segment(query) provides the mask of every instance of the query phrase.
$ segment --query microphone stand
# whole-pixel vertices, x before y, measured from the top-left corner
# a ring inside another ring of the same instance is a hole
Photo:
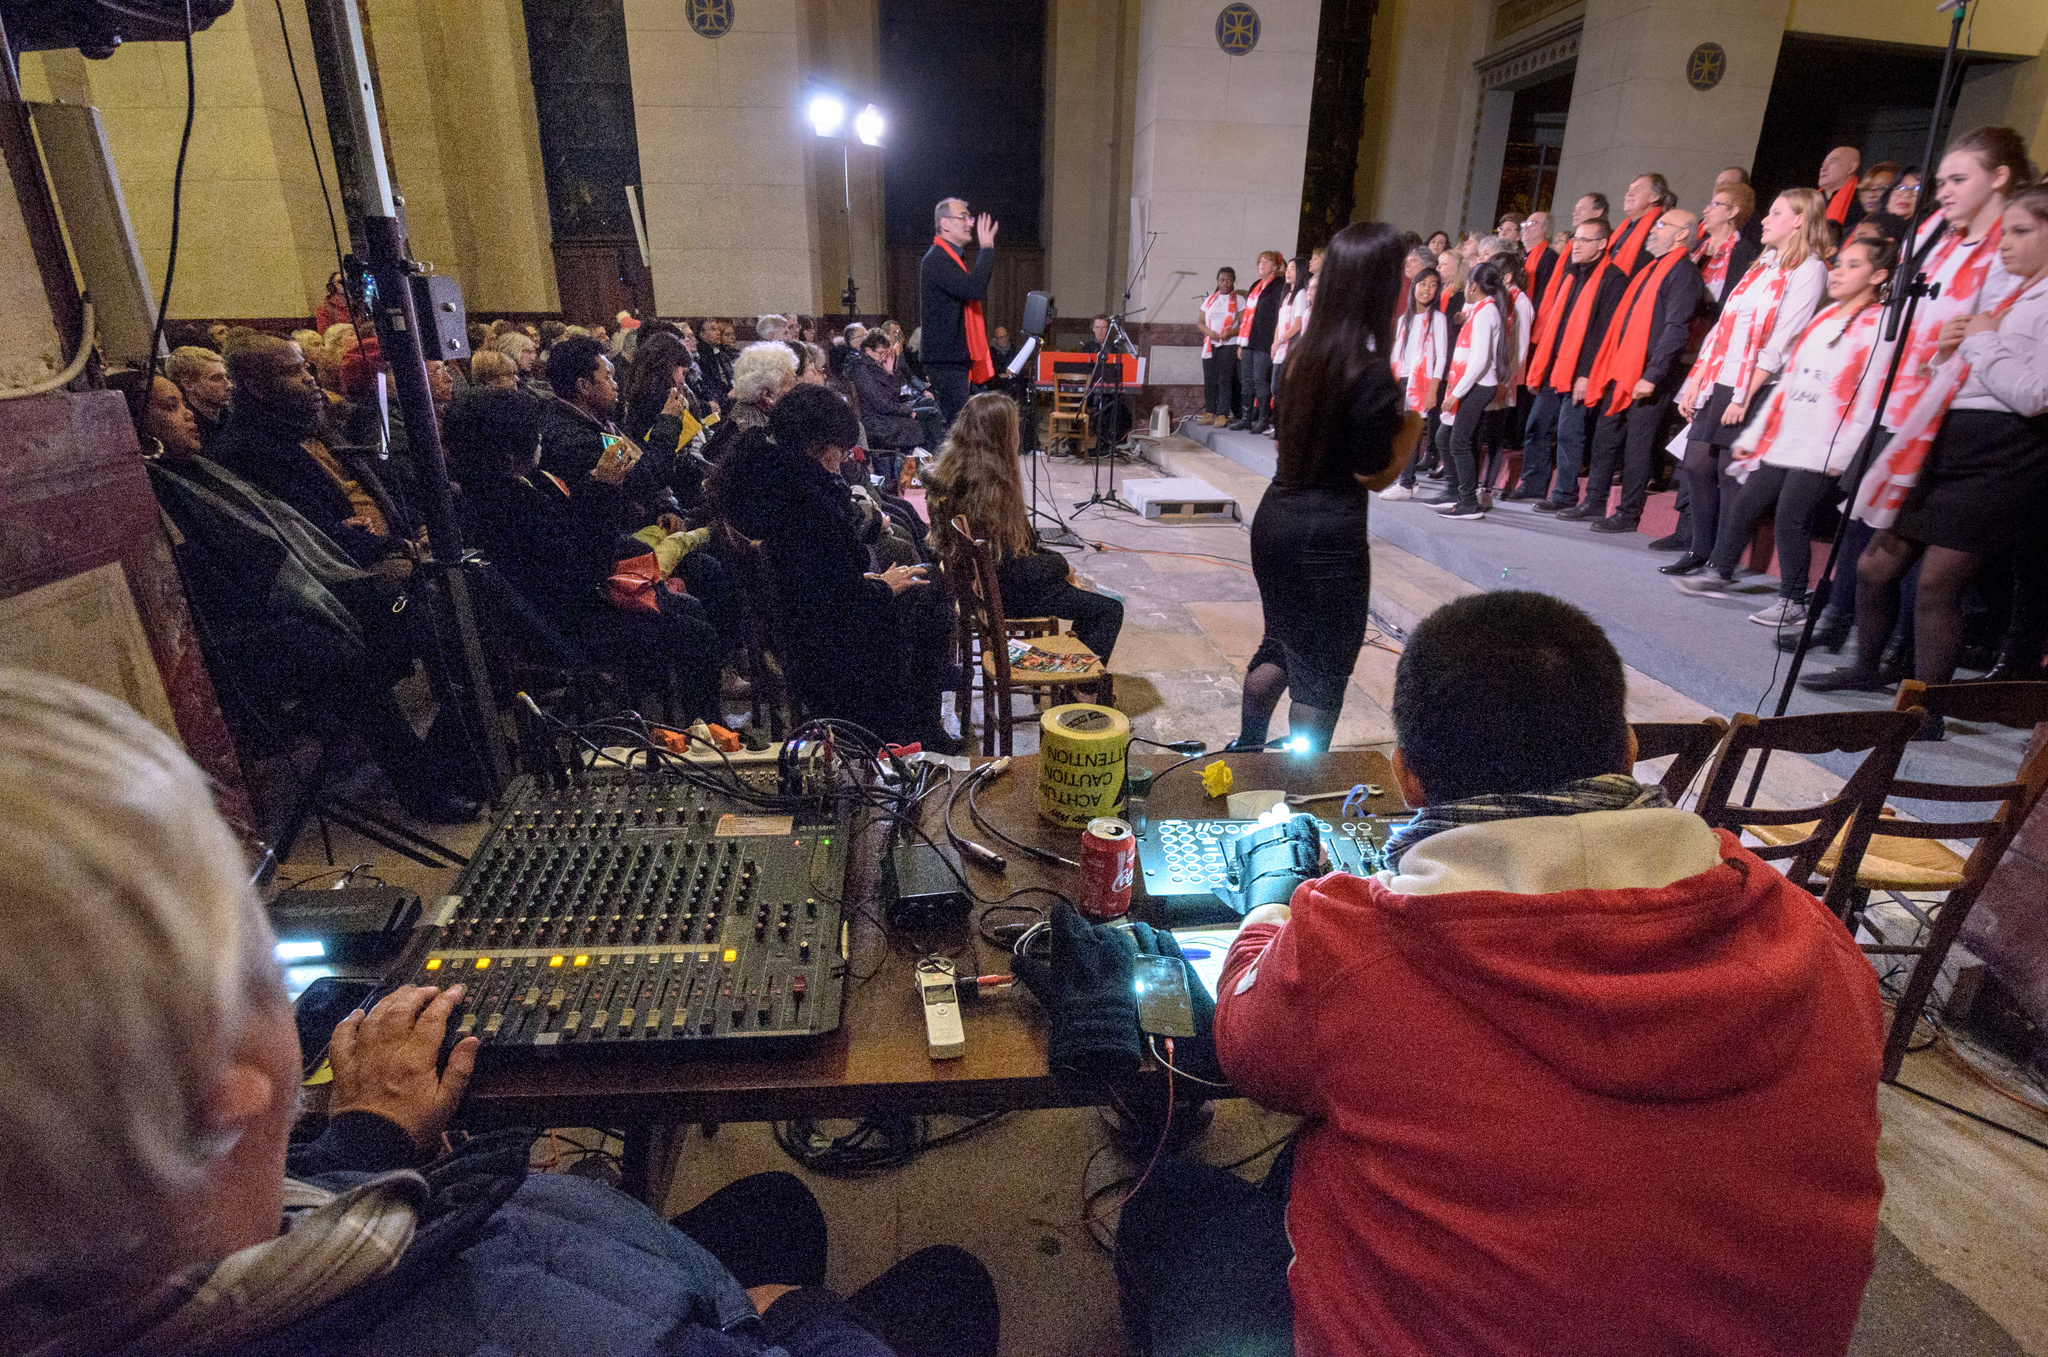
[[[1914,314],[1921,298],[1936,299],[1940,285],[1929,282],[1918,264],[1923,255],[1914,248],[1920,228],[1929,217],[1930,185],[1950,103],[1957,86],[1956,55],[1968,7],[1967,0],[1952,0],[1952,22],[1922,162],[1922,182],[1902,248],[1898,275],[1912,274],[1905,286],[1893,286],[1887,304],[1884,338],[1893,344],[1871,426],[1841,484],[1849,489],[1850,508],[1876,457],[1882,417],[1890,399],[1905,356],[1903,338],[1910,338]],[[1773,717],[1784,716],[1840,567],[1841,546],[1848,531],[1849,515],[1845,513],[1809,602],[1803,627],[1775,703]],[[1742,804],[1754,806],[1771,752],[1761,749]],[[1938,232],[1929,241],[1929,247],[1940,237]]]
[[[1115,448],[1109,444],[1108,420],[1106,416],[1098,432],[1093,474],[1093,492],[1089,498],[1073,505],[1076,514],[1095,504],[1136,514],[1137,510],[1117,495],[1115,481]],[[1103,382],[1103,373],[1109,359],[1118,349],[1135,354],[1135,348],[1123,326],[1124,315],[1137,313],[1121,313],[1107,318],[1108,332],[1094,359],[1084,393],[1084,408],[1095,407]],[[1114,375],[1110,383],[1110,398],[1120,408],[1122,385],[1121,362],[1114,365]],[[1106,493],[1100,482],[1105,461],[1109,468],[1108,487]],[[1128,301],[1129,293],[1127,288],[1124,300]]]

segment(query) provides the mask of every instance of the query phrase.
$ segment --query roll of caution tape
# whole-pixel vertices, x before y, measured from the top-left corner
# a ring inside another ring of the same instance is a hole
[[[1114,815],[1123,790],[1130,733],[1129,719],[1113,708],[1079,703],[1054,707],[1042,715],[1038,796],[1039,813],[1044,820],[1067,829],[1082,829],[1094,818]]]

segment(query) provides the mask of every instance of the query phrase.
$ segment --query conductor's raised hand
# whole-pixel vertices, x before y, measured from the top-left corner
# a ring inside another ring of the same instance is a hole
[[[361,1110],[379,1115],[401,1127],[422,1155],[431,1154],[452,1119],[474,1068],[479,1042],[475,1036],[464,1037],[451,1051],[444,1069],[437,1064],[449,1020],[465,989],[459,985],[446,989],[424,986],[403,986],[388,995],[366,1014],[359,1010],[345,1017],[331,1035],[329,1054],[333,1076],[330,1114]]]
[[[988,213],[981,213],[976,220],[976,233],[978,247],[985,249],[994,246],[999,225]]]

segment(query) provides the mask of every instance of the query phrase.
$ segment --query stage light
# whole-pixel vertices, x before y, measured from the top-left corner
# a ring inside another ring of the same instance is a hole
[[[885,129],[885,119],[881,110],[870,102],[854,119],[854,130],[860,141],[867,146],[880,146]]]
[[[841,99],[829,94],[821,93],[813,96],[808,104],[807,115],[817,136],[828,138],[842,136],[846,117],[846,105]]]

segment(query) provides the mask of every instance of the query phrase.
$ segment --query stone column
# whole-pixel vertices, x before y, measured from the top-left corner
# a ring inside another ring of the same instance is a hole
[[[808,24],[801,0],[750,0],[735,6],[731,30],[713,40],[691,29],[684,5],[668,0],[626,0],[625,7],[641,174],[657,309],[665,316],[813,311],[820,293],[810,176],[812,136],[799,105]]]
[[[1218,266],[1232,265],[1244,287],[1255,277],[1255,257],[1266,248],[1292,255],[1297,239],[1320,7],[1316,0],[1260,0],[1258,44],[1247,55],[1231,56],[1217,43],[1218,0],[1143,0],[1139,22],[1136,107],[1131,186],[1140,224],[1159,235],[1132,304],[1146,307],[1143,323],[1192,325]],[[1146,239],[1134,234],[1127,249],[1133,264],[1145,251]]]
[[[1683,205],[1696,210],[1709,199],[1714,175],[1725,166],[1751,164],[1762,123],[1788,11],[1788,0],[1588,0],[1554,203],[1566,206],[1588,191],[1605,192],[1618,217],[1622,192],[1634,175],[1663,172]],[[1721,79],[1711,90],[1698,90],[1688,82],[1689,57],[1699,45],[1712,42],[1726,52]]]

